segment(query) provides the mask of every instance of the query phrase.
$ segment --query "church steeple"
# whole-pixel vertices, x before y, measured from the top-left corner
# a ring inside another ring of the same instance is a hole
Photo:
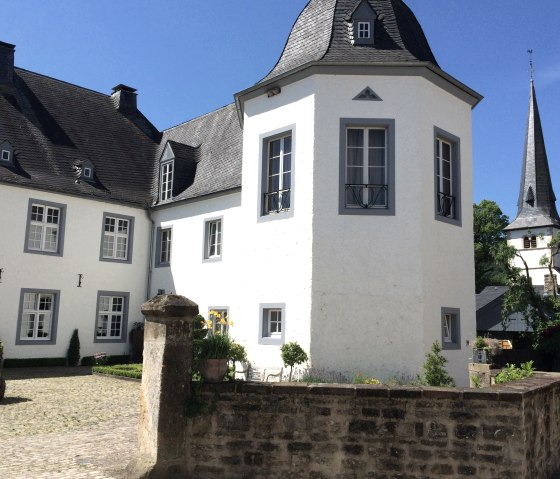
[[[555,204],[556,199],[552,186],[544,140],[534,85],[532,62],[531,63],[530,98],[525,147],[518,204],[517,218],[505,229],[510,230],[552,226],[560,227],[560,221]]]

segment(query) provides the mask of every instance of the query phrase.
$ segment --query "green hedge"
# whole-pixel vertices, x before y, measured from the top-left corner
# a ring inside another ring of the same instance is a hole
[[[67,362],[66,358],[32,358],[12,359],[8,358],[4,360],[4,368],[13,368],[36,367],[53,367],[66,366]]]
[[[122,365],[106,366],[95,366],[92,368],[92,372],[97,373],[138,379],[142,379],[142,364],[120,364]]]
[[[128,364],[130,361],[130,355],[107,355],[105,359],[105,365]],[[82,366],[95,366],[95,360],[93,356],[86,356],[82,358],[81,363]]]

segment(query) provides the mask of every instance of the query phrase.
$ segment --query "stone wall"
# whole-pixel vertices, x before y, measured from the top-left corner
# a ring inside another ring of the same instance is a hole
[[[186,467],[193,478],[255,478],[418,479],[460,477],[545,479],[560,468],[560,382],[558,376],[540,375],[535,378],[506,387],[480,390],[425,388],[390,388],[382,386],[308,385],[233,383],[206,385],[199,397],[210,411],[189,420],[185,450]]]

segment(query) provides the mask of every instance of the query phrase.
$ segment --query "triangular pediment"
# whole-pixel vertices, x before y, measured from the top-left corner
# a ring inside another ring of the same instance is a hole
[[[354,97],[353,100],[377,101],[382,101],[382,99],[369,87],[364,88],[359,94]]]
[[[168,142],[161,157],[160,162],[163,162],[172,160],[176,157],[171,146],[169,142]]]

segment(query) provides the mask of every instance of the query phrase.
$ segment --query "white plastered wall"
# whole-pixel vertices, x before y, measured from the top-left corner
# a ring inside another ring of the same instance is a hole
[[[3,270],[0,286],[0,337],[4,343],[4,358],[65,357],[73,330],[78,327],[81,346],[81,356],[90,356],[98,352],[119,355],[129,353],[128,334],[126,342],[110,343],[93,343],[96,321],[97,291],[126,292],[130,293],[128,321],[129,330],[135,321],[141,321],[140,306],[146,299],[146,288],[150,225],[144,210],[100,201],[96,201],[41,191],[3,185],[0,188],[0,222],[2,226],[2,247],[0,251],[0,266]],[[60,296],[56,345],[16,345],[17,326],[21,288],[60,290]],[[65,224],[63,257],[24,253],[27,212],[29,198],[63,204],[67,206]],[[133,244],[132,263],[128,264],[99,261],[103,216],[105,212],[135,217]],[[83,274],[82,287],[78,288],[78,274]]]

